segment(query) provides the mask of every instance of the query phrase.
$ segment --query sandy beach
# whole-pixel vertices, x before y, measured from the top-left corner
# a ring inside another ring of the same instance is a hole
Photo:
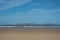
[[[0,40],[60,40],[60,29],[33,29],[27,28],[29,29],[26,28],[24,29],[0,29]]]

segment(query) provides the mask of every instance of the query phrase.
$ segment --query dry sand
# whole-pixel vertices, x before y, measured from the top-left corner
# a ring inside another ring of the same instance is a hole
[[[0,40],[60,40],[60,29],[0,29]]]

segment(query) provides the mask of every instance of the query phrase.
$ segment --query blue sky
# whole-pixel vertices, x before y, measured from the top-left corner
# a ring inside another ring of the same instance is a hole
[[[0,23],[1,25],[6,24],[13,24],[26,23],[35,23],[42,24],[47,23],[60,24],[60,0],[0,0]]]

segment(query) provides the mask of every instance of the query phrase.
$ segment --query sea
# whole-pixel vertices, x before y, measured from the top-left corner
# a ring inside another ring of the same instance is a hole
[[[60,26],[0,26],[0,28],[60,28]]]

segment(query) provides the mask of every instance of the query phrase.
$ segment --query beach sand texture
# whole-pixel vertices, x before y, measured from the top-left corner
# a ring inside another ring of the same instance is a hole
[[[58,30],[54,29],[50,30],[52,29],[0,29],[0,40],[60,40],[60,29]]]

